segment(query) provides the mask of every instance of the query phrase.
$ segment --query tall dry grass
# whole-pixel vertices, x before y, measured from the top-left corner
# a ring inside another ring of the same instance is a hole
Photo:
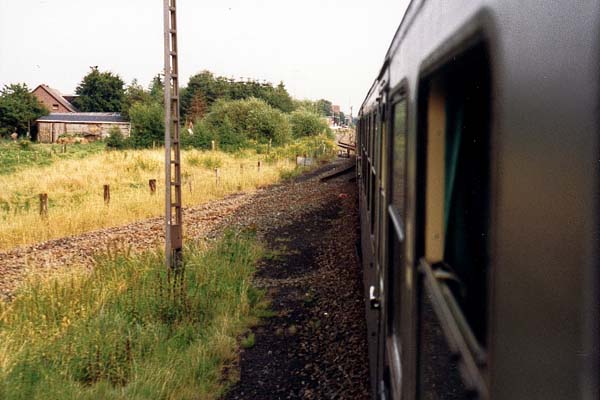
[[[0,176],[0,250],[80,233],[105,227],[116,226],[137,220],[164,214],[164,173],[162,149],[144,150],[111,151],[93,155],[83,159],[60,160],[48,166],[34,167],[8,175]],[[183,206],[194,206],[239,191],[252,191],[261,186],[275,183],[295,168],[295,162],[288,157],[276,157],[257,154],[255,150],[247,150],[234,155],[228,153],[187,150],[183,152]],[[47,193],[49,198],[49,210],[47,219],[39,218],[39,193]],[[106,206],[103,199],[103,184],[110,184],[110,204]],[[149,179],[157,179],[157,195],[150,195]],[[220,168],[220,177],[217,183],[214,168]],[[262,164],[259,172],[257,164],[260,159]]]

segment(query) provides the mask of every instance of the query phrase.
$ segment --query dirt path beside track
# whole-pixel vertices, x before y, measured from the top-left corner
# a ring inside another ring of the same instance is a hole
[[[315,198],[307,198],[301,212],[290,213],[285,224],[270,225],[262,224],[257,227],[259,233],[268,245],[273,255],[264,260],[255,278],[255,284],[269,293],[275,315],[253,330],[255,337],[254,347],[241,351],[239,364],[240,378],[225,397],[225,400],[246,399],[369,399],[367,347],[361,272],[355,250],[358,222],[356,198],[356,184],[348,182],[350,175],[343,175],[327,183],[311,180],[310,184],[318,188]],[[236,213],[244,214],[243,206]]]

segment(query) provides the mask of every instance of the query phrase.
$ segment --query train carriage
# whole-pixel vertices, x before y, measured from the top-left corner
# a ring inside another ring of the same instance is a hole
[[[373,397],[384,399],[600,399],[599,337],[600,295],[599,249],[600,163],[600,2],[436,0],[412,0],[388,50],[381,69],[360,110],[357,131],[357,167],[361,221],[361,251],[365,280]]]

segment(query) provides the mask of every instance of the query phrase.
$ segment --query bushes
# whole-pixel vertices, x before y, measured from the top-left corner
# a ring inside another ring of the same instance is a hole
[[[226,100],[220,99],[214,102],[209,111],[203,118],[197,121],[191,130],[182,128],[181,137],[182,145],[188,148],[211,149],[213,140],[220,150],[229,151],[237,151],[244,148],[263,145],[270,143],[274,146],[278,146],[288,143],[292,137],[300,138],[325,134],[331,136],[331,132],[325,120],[317,114],[304,110],[299,110],[286,114],[270,105],[263,100],[255,98],[234,100]],[[150,147],[153,143],[164,144],[164,116],[162,106],[156,102],[146,103],[138,102],[133,105],[129,111],[132,127],[132,136],[128,144],[134,147]],[[115,144],[120,145],[119,139],[115,138]]]
[[[182,130],[181,137],[182,146],[186,148],[197,148],[206,150],[211,149],[211,143],[213,140],[216,141],[217,137],[208,127],[204,121],[198,121],[194,126],[191,133],[186,129]]]
[[[314,136],[326,133],[329,137],[332,134],[326,121],[318,115],[305,110],[299,110],[292,112],[290,117],[291,127],[294,138],[299,138],[307,136]]]
[[[164,113],[163,106],[159,103],[155,102],[147,103],[137,102],[132,105],[129,112],[132,129],[131,136],[131,143],[133,147],[141,148],[146,147],[151,147],[153,143],[160,144],[164,144]]]
[[[261,143],[267,143],[271,140],[274,145],[284,144],[291,139],[291,127],[285,115],[280,111],[270,106],[262,100],[251,98],[242,100],[226,101],[220,100],[215,103],[203,121],[198,129],[203,138],[213,137],[218,143],[221,149],[230,151],[239,149],[248,146],[250,141]],[[205,139],[197,138],[198,143]],[[194,136],[197,130],[194,129]]]
[[[118,127],[114,126],[109,130],[109,135],[105,142],[108,148],[117,149],[122,149],[126,147],[126,141],[121,131]]]

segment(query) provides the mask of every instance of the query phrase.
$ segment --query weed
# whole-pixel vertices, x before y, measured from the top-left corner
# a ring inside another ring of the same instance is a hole
[[[223,162],[221,158],[212,156],[206,156],[202,161],[202,165],[206,168],[210,170],[214,170],[216,168],[221,168],[223,164]]]
[[[255,343],[255,334],[252,332],[250,332],[247,336],[242,339],[240,344],[242,348],[247,349],[254,347]]]
[[[176,398],[180,399],[219,398],[225,384],[221,379],[219,371],[235,357],[236,338],[253,324],[265,309],[264,294],[248,285],[256,264],[263,251],[252,234],[227,232],[224,237],[209,247],[196,244],[185,247],[186,272],[183,284],[175,288],[169,284],[169,274],[164,270],[162,253],[158,251],[133,255],[126,249],[112,249],[96,260],[95,268],[90,271],[82,269],[43,276],[34,276],[19,290],[11,303],[0,303],[0,399],[135,399]],[[255,339],[249,335],[244,343],[251,348]]]

